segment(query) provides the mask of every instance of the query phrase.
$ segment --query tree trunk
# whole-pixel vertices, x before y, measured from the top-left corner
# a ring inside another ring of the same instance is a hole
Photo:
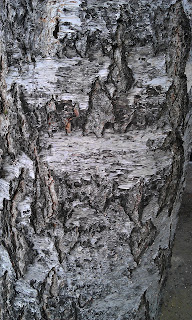
[[[149,320],[156,319],[162,285],[166,278],[185,176],[185,167],[189,157],[191,145],[190,94],[190,14],[192,7],[187,1],[105,0],[46,1],[28,0],[1,0],[0,13],[0,228],[1,239],[0,254],[0,319],[5,320]]]

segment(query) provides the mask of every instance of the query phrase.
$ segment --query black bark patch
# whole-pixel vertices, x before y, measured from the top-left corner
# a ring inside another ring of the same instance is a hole
[[[59,21],[60,20],[56,19],[56,23],[55,28],[53,32],[53,35],[55,39],[58,39],[59,27]]]

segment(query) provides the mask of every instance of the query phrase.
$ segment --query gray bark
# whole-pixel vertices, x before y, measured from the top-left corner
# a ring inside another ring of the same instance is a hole
[[[189,156],[191,145],[190,91],[191,87],[190,72],[190,20],[192,9],[189,1],[140,0],[136,1],[118,0],[105,1],[79,0],[71,1],[1,0],[0,15],[0,161],[1,170],[0,185],[0,319],[5,320],[30,320],[34,319],[55,320],[147,320],[156,318],[162,285],[166,277],[185,177],[185,166]]]

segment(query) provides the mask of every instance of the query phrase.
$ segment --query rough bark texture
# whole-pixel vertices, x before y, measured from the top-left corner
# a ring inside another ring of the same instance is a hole
[[[0,170],[0,232],[1,236],[0,257],[0,319],[5,320],[126,320],[148,320],[156,318],[161,288],[166,276],[184,181],[184,168],[189,156],[190,138],[190,57],[190,17],[192,10],[191,1],[99,0],[52,1],[22,0],[1,0],[0,13]]]

